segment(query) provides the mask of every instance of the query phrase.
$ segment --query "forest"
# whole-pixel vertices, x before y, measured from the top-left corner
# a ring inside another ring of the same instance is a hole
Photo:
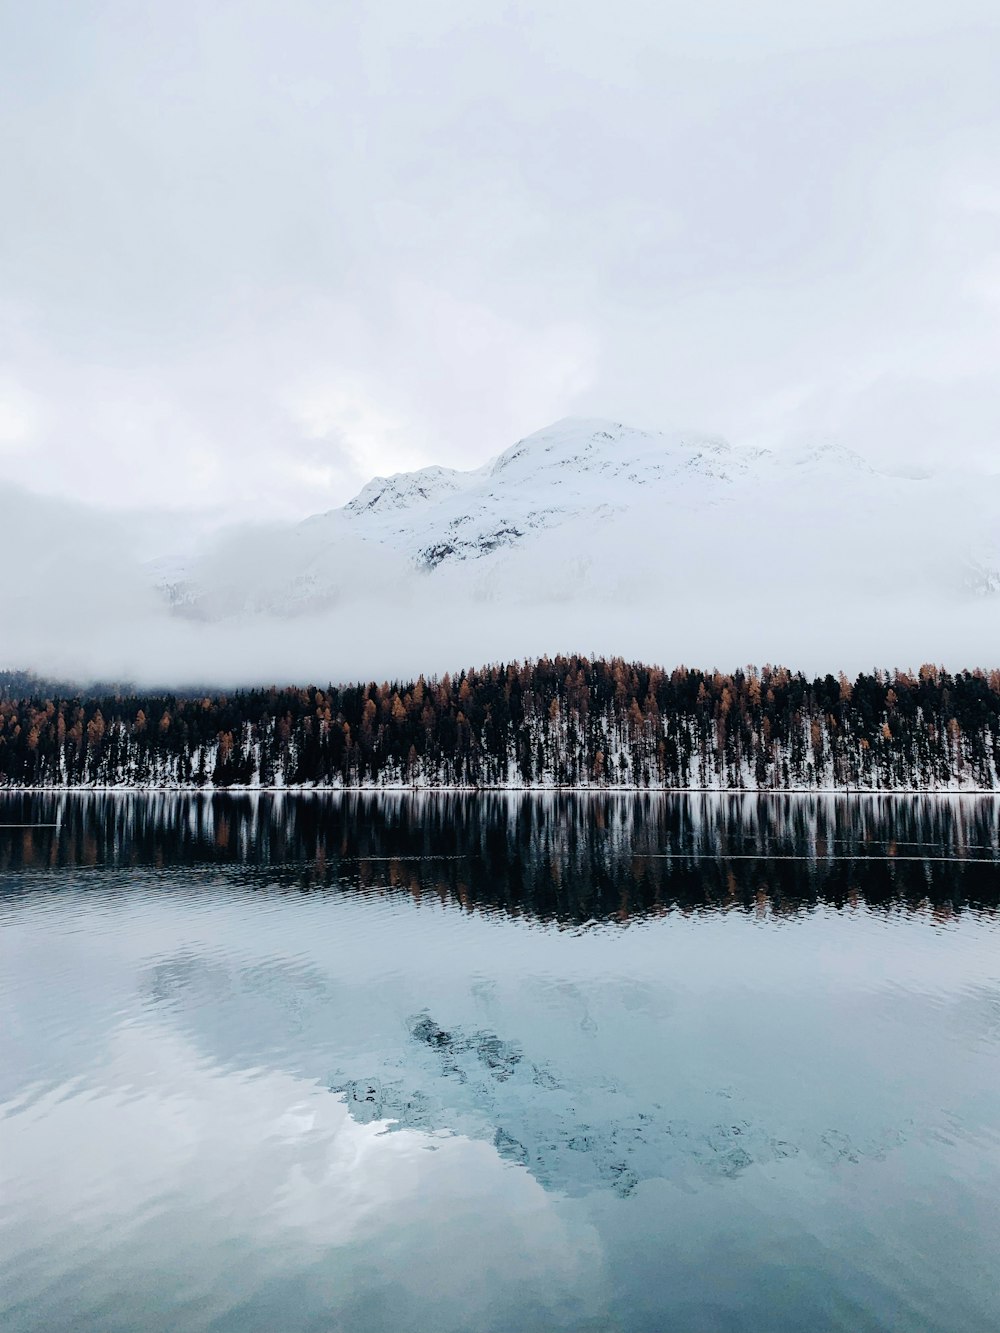
[[[413,680],[321,687],[275,687],[198,695],[75,691],[17,676],[18,689],[0,693],[0,787],[173,789],[220,788],[559,788],[725,790],[995,790],[999,785],[1000,671],[947,672],[937,667],[810,678],[782,667],[749,668],[729,674],[678,667],[671,671],[617,659],[559,656]]]

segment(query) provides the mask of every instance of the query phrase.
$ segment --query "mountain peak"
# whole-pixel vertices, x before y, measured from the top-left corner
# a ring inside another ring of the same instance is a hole
[[[513,472],[529,474],[537,469],[558,468],[586,472],[615,473],[634,470],[638,466],[657,465],[670,458],[683,462],[679,456],[686,451],[706,451],[717,454],[733,452],[727,442],[719,437],[691,432],[666,433],[649,431],[605,419],[566,417],[522,439],[499,455],[492,468],[492,476]]]
[[[353,499],[344,506],[346,512],[353,515],[381,515],[431,503],[463,488],[470,474],[454,469],[433,465],[410,472],[397,473],[387,477],[376,476],[364,486]]]
[[[781,450],[772,456],[784,466],[801,467],[822,467],[861,471],[871,473],[875,470],[862,455],[835,441],[820,439],[799,443]]]

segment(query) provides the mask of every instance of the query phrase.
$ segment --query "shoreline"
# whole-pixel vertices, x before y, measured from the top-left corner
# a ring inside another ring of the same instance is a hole
[[[0,786],[0,797],[11,795],[145,795],[164,794],[212,797],[222,795],[283,795],[306,796],[375,795],[428,795],[445,794],[474,796],[488,794],[518,795],[534,794],[585,796],[620,795],[690,795],[775,797],[788,796],[895,797],[927,796],[940,797],[991,796],[1000,800],[1000,789],[983,787],[943,788],[860,788],[823,787],[755,788],[620,786],[595,787],[591,786],[415,786],[411,785],[322,787],[318,786],[238,786],[215,787],[66,785],[62,786]]]

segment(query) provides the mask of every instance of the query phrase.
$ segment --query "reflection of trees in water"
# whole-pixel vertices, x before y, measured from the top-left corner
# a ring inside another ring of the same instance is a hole
[[[0,870],[73,866],[156,867],[214,864],[247,867],[247,879],[309,889],[336,886],[375,892],[387,891],[569,922],[630,918],[670,910],[726,909],[786,913],[817,903],[923,906],[944,915],[965,906],[996,908],[999,896],[1000,803],[989,797],[880,797],[622,794],[345,794],[341,795],[25,794],[3,799],[0,824],[55,825],[0,830]]]

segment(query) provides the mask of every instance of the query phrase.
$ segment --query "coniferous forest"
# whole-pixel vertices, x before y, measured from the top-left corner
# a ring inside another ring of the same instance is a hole
[[[901,671],[813,678],[775,666],[722,674],[571,656],[489,667],[434,679],[305,688],[265,688],[202,696],[72,692],[18,677],[19,690],[0,693],[0,786],[169,788],[286,787],[646,788],[781,790],[992,790],[1000,787],[1000,671],[951,673],[926,665],[916,675]]]

